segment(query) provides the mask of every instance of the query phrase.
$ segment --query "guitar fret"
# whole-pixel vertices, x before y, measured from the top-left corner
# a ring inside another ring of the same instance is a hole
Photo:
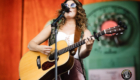
[[[65,51],[65,49],[63,49],[62,52],[63,54]]]
[[[82,45],[81,40],[78,45],[81,46]]]
[[[74,44],[72,48],[75,48],[76,46],[76,44]]]
[[[76,44],[78,45],[76,46],[80,46],[80,42]]]
[[[64,53],[65,53],[67,48],[65,48]]]
[[[80,47],[82,45],[82,41],[80,41]]]
[[[71,44],[69,47],[70,51],[71,50],[73,46]]]
[[[78,45],[78,43],[76,43],[75,46],[76,48]]]
[[[59,52],[59,55],[62,55],[60,54],[64,52],[62,51],[61,49]]]
[[[68,48],[66,48],[66,51],[68,51]]]
[[[77,43],[73,44],[73,48],[74,48],[78,45],[76,44]]]
[[[83,39],[82,44],[85,44],[85,40],[84,41]]]
[[[105,30],[103,31],[102,31],[98,33],[94,34],[98,37],[99,37],[105,34]]]

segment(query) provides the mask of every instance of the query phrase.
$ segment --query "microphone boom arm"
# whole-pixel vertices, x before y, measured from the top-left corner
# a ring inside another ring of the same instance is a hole
[[[65,11],[63,11],[58,17],[57,19],[54,19],[52,25],[51,23],[51,27],[58,27],[56,26],[57,24],[55,23],[59,22],[59,21],[63,16],[64,18],[64,15]]]

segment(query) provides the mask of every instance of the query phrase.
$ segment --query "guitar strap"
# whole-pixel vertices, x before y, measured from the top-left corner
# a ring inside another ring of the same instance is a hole
[[[48,39],[49,40],[48,43],[49,41],[49,46],[51,46],[54,42],[55,44],[55,27],[51,27],[51,33]]]
[[[80,41],[81,34],[81,30],[79,30],[76,26],[75,31],[74,40],[74,44],[75,43]],[[76,54],[77,48],[76,48],[72,50],[71,49],[70,53],[72,56]]]

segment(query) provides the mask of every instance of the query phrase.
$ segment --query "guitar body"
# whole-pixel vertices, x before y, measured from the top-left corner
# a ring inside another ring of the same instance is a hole
[[[49,60],[49,54],[48,56],[39,52],[36,52],[30,51],[28,52],[21,58],[19,66],[19,71],[20,79],[23,80],[51,80],[55,78],[55,61],[53,60]],[[74,64],[74,60],[73,55],[72,57],[69,53],[69,51],[65,53],[60,55],[61,56],[58,56],[57,64],[58,70],[58,75],[60,75],[66,72],[72,68]],[[57,43],[57,50],[60,50],[66,47],[67,47],[67,43],[63,40],[58,42]],[[52,47],[51,54],[54,53],[55,49],[55,44],[53,44]]]

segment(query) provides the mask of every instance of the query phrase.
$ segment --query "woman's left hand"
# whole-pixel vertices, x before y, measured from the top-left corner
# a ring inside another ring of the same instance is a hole
[[[92,47],[95,39],[93,38],[95,37],[88,37],[85,41],[86,45],[86,49],[90,51],[92,50]]]

